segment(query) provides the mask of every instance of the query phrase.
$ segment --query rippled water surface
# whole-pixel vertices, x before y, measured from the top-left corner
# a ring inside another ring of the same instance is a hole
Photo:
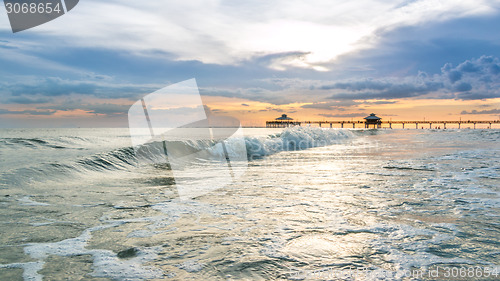
[[[427,276],[412,277],[395,274],[416,270],[430,270],[439,266],[446,268],[475,267],[499,271],[500,251],[500,130],[392,130],[346,131],[311,128],[293,128],[283,132],[278,129],[245,129],[247,150],[254,152],[242,177],[232,184],[188,200],[179,199],[172,173],[166,165],[138,165],[126,129],[108,129],[0,130],[0,280],[7,280],[227,280],[380,279],[387,279],[376,275],[354,276],[320,276],[317,272],[358,269],[373,273],[393,272],[395,280],[433,280]],[[475,276],[464,279],[497,280],[493,275],[487,278]]]

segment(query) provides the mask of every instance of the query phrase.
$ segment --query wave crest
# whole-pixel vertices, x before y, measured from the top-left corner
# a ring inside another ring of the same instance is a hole
[[[250,159],[271,155],[283,151],[299,150],[337,144],[345,140],[354,136],[352,132],[348,130],[327,129],[308,127],[292,127],[284,130],[283,132],[265,137],[246,137],[247,152]]]

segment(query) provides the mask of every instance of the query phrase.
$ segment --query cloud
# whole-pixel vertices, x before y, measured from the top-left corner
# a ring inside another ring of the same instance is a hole
[[[103,114],[108,116],[125,115],[127,114],[129,109],[131,105],[124,105],[108,103],[81,104],[77,102],[67,102],[60,105],[52,105],[41,107],[37,107],[37,109],[48,109],[52,111],[68,111],[81,110],[86,111],[93,114]]]
[[[351,101],[336,101],[334,102],[322,102],[303,105],[302,104],[301,108],[309,108],[313,109],[330,110],[345,110],[345,107],[349,107],[351,106],[358,105],[359,103]]]
[[[373,102],[363,102],[363,104],[375,105],[379,105],[394,104],[399,103],[396,101],[377,101]]]
[[[25,95],[37,95],[54,96],[58,96],[75,93],[86,94],[94,94],[96,90],[96,86],[90,83],[80,82],[75,82],[53,77],[49,77],[38,81],[33,81],[33,83],[17,84],[6,85],[7,90],[14,96]]]
[[[76,45],[85,48],[102,48],[146,55],[163,53],[176,60],[197,60],[205,63],[236,64],[255,56],[298,52],[304,54],[301,58],[287,58],[283,61],[271,63],[269,67],[306,67],[319,70],[323,69],[322,63],[329,62],[342,54],[373,46],[382,33],[404,26],[412,26],[460,18],[487,15],[496,11],[495,0],[466,0],[462,1],[442,0],[437,6],[433,0],[424,0],[414,1],[399,5],[386,1],[363,0],[350,2],[340,1],[316,0],[307,2],[278,0],[271,3],[264,1],[251,1],[234,3],[225,1],[153,1],[139,2],[131,0],[107,1],[88,0],[80,4],[70,15],[37,27],[36,32],[46,37],[49,45],[64,47],[70,45]],[[358,44],[362,38],[371,38],[362,44]],[[0,28],[8,32],[8,26]]]
[[[57,111],[53,110],[44,110],[40,111],[36,110],[26,110],[18,111],[12,110],[0,109],[0,115],[52,115]]]
[[[327,91],[332,90],[336,92],[329,99],[346,100],[393,99],[404,98],[426,98],[449,99],[475,100],[496,98],[500,98],[500,59],[490,56],[482,56],[478,59],[467,60],[455,66],[450,63],[445,64],[441,69],[441,74],[436,74],[431,76],[424,72],[420,72],[415,76],[409,76],[402,78],[391,78],[356,80],[332,83],[320,86],[319,89]]]
[[[491,110],[483,110],[481,111],[473,110],[469,112],[467,111],[462,111],[461,114],[468,114],[472,115],[485,114],[500,114],[500,109],[493,109]]]
[[[467,92],[471,90],[472,90],[472,85],[469,83],[465,82],[461,82],[461,83],[455,86],[454,89],[455,91],[460,92]]]
[[[276,105],[281,105],[299,102],[311,102],[311,96],[310,96],[299,90],[294,91],[290,91],[286,89],[282,89],[272,90],[259,87],[239,88],[234,89],[219,87],[201,87],[199,88],[201,96],[213,96],[238,98],[267,103],[270,103]]]
[[[113,98],[111,99],[124,98],[136,99],[144,94],[159,89],[153,85],[133,84],[124,84],[89,80],[85,81],[63,79],[58,77],[46,77],[48,78],[37,79],[29,81],[14,83],[6,83],[0,84],[0,93],[9,94],[13,97],[7,101],[22,103],[30,103],[31,99],[33,104],[37,100],[26,96],[39,96],[56,97],[74,94],[88,95],[103,98]],[[40,98],[40,102],[47,102],[45,98]]]
[[[265,65],[272,69],[280,71],[284,71],[290,68],[290,67],[307,68],[313,69],[319,71],[327,71],[329,70],[322,65],[309,62],[307,58],[311,53],[309,52],[304,52],[294,51],[296,52],[279,53],[273,54],[259,58],[258,60],[265,63]]]
[[[397,103],[397,99],[446,99],[479,100],[500,98],[500,60],[492,56],[482,56],[477,59],[470,59],[456,65],[447,62],[441,69],[441,73],[429,74],[425,72],[419,72],[415,75],[403,77],[364,78],[360,79],[352,78],[348,80],[335,81],[292,78],[273,78],[256,80],[262,87],[236,88],[207,87],[199,89],[201,94],[211,96],[234,97],[279,105],[295,103],[308,103],[300,107],[305,109],[332,110],[344,110],[349,107],[358,107],[362,105],[380,105]]]
[[[441,69],[443,74],[448,74],[446,75],[452,84],[453,83],[472,77],[476,77],[480,75],[483,80],[489,80],[490,76],[495,76],[500,74],[500,62],[497,58],[490,56],[481,56],[479,59],[467,60],[461,63],[455,67],[450,63],[445,64]]]
[[[442,82],[430,80],[426,82],[418,77],[409,77],[405,79],[408,82],[400,82],[401,79],[397,79],[387,78],[383,81],[357,81],[340,83],[324,87],[322,88],[335,89],[345,89],[349,92],[341,92],[330,96],[330,99],[345,99],[356,100],[379,99],[387,99],[408,98],[422,96],[439,90],[443,88]]]
[[[16,104],[40,104],[47,103],[53,101],[53,99],[52,98],[42,97],[36,97],[38,98],[31,97],[22,96],[18,96],[14,97],[6,98],[5,103]]]
[[[360,52],[353,52],[342,56],[328,67],[334,70],[340,67],[343,71],[335,76],[347,75],[342,80],[354,75],[360,75],[376,77],[391,76],[401,76],[412,75],[420,70],[429,73],[435,73],[446,63],[458,64],[470,58],[476,58],[485,54],[500,57],[500,37],[496,36],[497,32],[496,27],[500,25],[500,17],[497,11],[495,15],[487,16],[458,18],[437,22],[431,22],[417,25],[397,27],[391,31],[379,33],[376,42],[372,41],[371,37],[366,38],[366,44],[374,47],[365,49]]]
[[[498,58],[490,56],[483,56],[478,59],[467,60],[454,67],[450,64],[446,64],[442,69],[443,77],[449,90],[455,90],[457,93],[455,98],[466,100],[483,99],[496,98],[500,97],[500,61]]]
[[[240,105],[247,107],[251,106],[250,105],[246,104],[247,103],[243,103]]]
[[[365,81],[343,82],[338,82],[332,85],[324,85],[319,88],[323,90],[339,89],[352,91],[373,90],[384,90],[391,87],[392,85],[393,84],[385,81],[369,80],[363,80]]]
[[[317,115],[325,117],[330,118],[345,118],[358,117],[365,116],[368,114],[361,112],[357,112],[359,113],[355,113],[337,114],[319,114]]]
[[[282,109],[280,108],[269,107],[266,107],[266,110],[263,111],[274,111],[280,113],[286,112]]]

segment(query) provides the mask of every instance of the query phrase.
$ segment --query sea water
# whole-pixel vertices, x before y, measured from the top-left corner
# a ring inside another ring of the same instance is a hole
[[[168,165],[139,165],[127,129],[0,129],[0,280],[361,280],[500,280],[500,130],[343,130],[295,127],[286,129],[245,129],[245,142],[248,152],[248,164],[242,176],[228,185],[186,200],[179,198],[172,171]]]

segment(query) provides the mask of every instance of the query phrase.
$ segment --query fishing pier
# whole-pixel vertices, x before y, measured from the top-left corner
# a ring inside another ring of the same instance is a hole
[[[456,128],[461,129],[468,128],[472,129],[483,128],[491,129],[493,125],[500,124],[500,120],[476,121],[472,120],[444,121],[432,121],[428,120],[418,121],[384,121],[379,117],[372,113],[370,116],[363,118],[366,120],[348,121],[302,121],[294,120],[285,114],[275,120],[266,122],[266,128],[281,128],[295,126],[312,126],[317,125],[318,127],[333,128],[386,128],[393,129],[397,128],[408,129],[439,129]]]

